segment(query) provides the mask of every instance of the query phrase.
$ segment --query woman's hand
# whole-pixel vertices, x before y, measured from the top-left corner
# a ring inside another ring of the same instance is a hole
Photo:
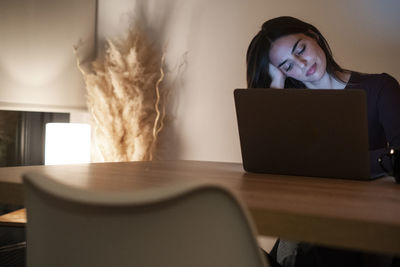
[[[272,80],[270,87],[272,88],[276,88],[280,89],[284,88],[285,81],[286,77],[284,73],[281,70],[270,63],[269,66],[269,75],[271,76]]]

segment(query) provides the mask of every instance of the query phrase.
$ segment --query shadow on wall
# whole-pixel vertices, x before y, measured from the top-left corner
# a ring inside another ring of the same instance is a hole
[[[167,30],[169,27],[172,15],[176,5],[176,1],[165,1],[160,4],[158,0],[157,8],[151,8],[152,3],[156,3],[154,1],[142,0],[138,0],[133,13],[129,21],[133,23],[136,21],[140,21],[146,28],[146,29],[149,34],[150,38],[154,40],[161,50],[164,49],[163,45],[167,39],[166,36]],[[157,10],[157,14],[152,13],[153,10]],[[134,27],[131,23],[130,27]]]
[[[164,122],[164,127],[159,136],[157,148],[155,155],[155,159],[164,160],[180,159],[180,155],[182,144],[180,136],[180,132],[175,122],[179,100],[180,91],[184,88],[185,82],[185,75],[187,68],[187,51],[177,60],[176,65],[172,66],[167,61],[164,66],[166,73],[165,82],[170,85],[170,92],[166,104],[166,116]],[[130,14],[129,22],[133,23],[136,21],[140,21],[152,40],[154,40],[156,47],[168,54],[168,48],[166,45],[168,38],[167,34],[173,18],[174,11],[179,1],[156,1],[140,0],[136,2],[135,10]],[[134,26],[131,23],[130,27]]]
[[[156,154],[156,159],[163,160],[168,160],[181,159],[180,155],[181,155],[182,144],[179,127],[175,122],[178,107],[179,103],[179,98],[180,92],[185,85],[185,76],[187,68],[187,53],[184,53],[178,63],[178,65],[167,71],[171,74],[166,77],[167,83],[171,86],[170,90],[170,94],[166,102],[166,116],[164,122],[164,130],[160,134]]]

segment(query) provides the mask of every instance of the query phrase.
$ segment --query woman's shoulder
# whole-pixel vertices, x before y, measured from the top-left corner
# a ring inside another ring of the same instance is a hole
[[[362,81],[369,80],[379,80],[377,81],[392,80],[397,81],[394,77],[387,73],[372,73],[374,74],[368,73],[364,73],[353,71],[351,71],[351,74],[350,81],[353,80]]]
[[[398,81],[392,76],[390,74],[386,73],[374,74],[370,74],[352,71],[351,74],[348,84],[349,89],[350,88],[356,88],[357,86],[370,87],[374,87],[374,88],[378,87],[387,86],[392,87],[390,86],[398,87],[399,85]]]

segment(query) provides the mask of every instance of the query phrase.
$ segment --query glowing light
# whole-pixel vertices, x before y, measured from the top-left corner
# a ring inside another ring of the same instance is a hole
[[[90,150],[91,132],[89,124],[71,123],[48,123],[46,126],[45,151],[45,165],[67,164],[90,163]]]

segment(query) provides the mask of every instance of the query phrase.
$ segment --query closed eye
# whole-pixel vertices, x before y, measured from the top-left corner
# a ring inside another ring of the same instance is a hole
[[[289,64],[288,67],[285,68],[286,73],[287,72],[291,70],[293,66],[293,64]]]
[[[306,47],[307,46],[303,45],[300,51],[297,52],[298,56],[299,55],[303,54],[306,48]]]

